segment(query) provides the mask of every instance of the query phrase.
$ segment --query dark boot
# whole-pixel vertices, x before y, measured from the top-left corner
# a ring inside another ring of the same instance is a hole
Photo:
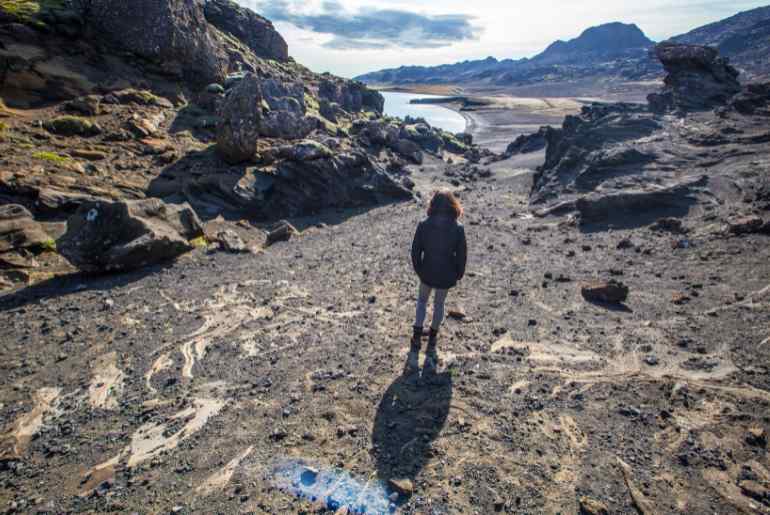
[[[436,344],[438,334],[438,330],[434,330],[431,326],[429,334],[428,346],[433,348]]]
[[[419,348],[423,334],[423,328],[418,326],[414,326],[413,329],[413,333],[411,341],[413,347],[415,347]]]

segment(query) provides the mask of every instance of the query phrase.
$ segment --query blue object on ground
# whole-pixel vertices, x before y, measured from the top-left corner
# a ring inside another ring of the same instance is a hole
[[[272,467],[272,483],[281,490],[297,497],[314,502],[324,502],[329,510],[337,510],[346,506],[350,513],[365,515],[387,515],[393,513],[403,500],[400,495],[394,503],[390,496],[395,497],[393,492],[379,480],[362,481],[355,478],[345,470],[331,467],[317,467],[304,460],[287,458],[276,461]]]

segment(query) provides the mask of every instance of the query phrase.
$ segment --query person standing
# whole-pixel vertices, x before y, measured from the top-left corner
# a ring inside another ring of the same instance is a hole
[[[424,332],[423,326],[426,318],[427,306],[431,293],[435,292],[433,303],[433,314],[429,332],[429,346],[435,345],[439,330],[444,318],[446,298],[449,290],[464,276],[467,257],[467,246],[464,228],[459,221],[463,214],[463,208],[455,195],[447,191],[439,191],[434,194],[428,207],[427,218],[418,224],[412,244],[411,255],[413,267],[420,281],[413,332],[412,345],[418,345]]]

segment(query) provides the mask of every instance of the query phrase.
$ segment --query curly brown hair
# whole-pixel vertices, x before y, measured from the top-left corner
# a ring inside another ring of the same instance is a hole
[[[430,202],[427,213],[430,216],[441,213],[445,213],[450,215],[457,219],[462,217],[464,210],[458,198],[451,191],[437,191],[434,194]]]

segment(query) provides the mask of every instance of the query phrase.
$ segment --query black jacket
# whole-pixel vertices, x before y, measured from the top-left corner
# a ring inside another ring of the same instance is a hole
[[[415,271],[423,283],[431,287],[439,289],[450,289],[464,276],[467,256],[467,248],[464,227],[450,215],[442,213],[438,213],[419,223],[414,238],[411,251],[412,262]]]

